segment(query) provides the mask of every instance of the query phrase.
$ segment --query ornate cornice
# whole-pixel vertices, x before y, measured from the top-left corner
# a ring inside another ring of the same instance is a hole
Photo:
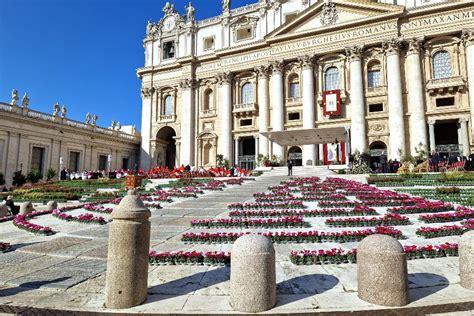
[[[262,66],[255,67],[254,70],[257,75],[259,79],[267,79],[269,78],[270,70],[270,66],[266,66],[260,65]]]
[[[271,67],[273,75],[274,74],[278,73],[281,74],[284,72],[284,61],[282,60],[280,61],[275,61],[271,62]]]
[[[412,38],[405,41],[409,44],[408,45],[407,55],[418,54],[422,53],[424,38]]]
[[[465,47],[467,47],[473,45],[474,45],[474,29],[463,29],[462,32],[461,38]]]
[[[396,54],[399,54],[401,46],[402,46],[402,40],[399,38],[391,38],[393,39],[384,40],[382,44],[382,48],[383,48],[386,55],[388,56]]]
[[[153,87],[145,87],[141,89],[142,98],[150,98],[153,94],[155,92],[155,88]]]
[[[359,46],[355,46],[347,47],[345,48],[345,52],[349,62],[361,61],[362,60],[362,56],[364,51],[364,47],[361,45]]]
[[[314,56],[306,55],[298,57],[298,62],[299,62],[302,69],[313,69],[315,60]]]
[[[218,73],[216,77],[217,80],[219,85],[227,84],[231,84],[233,78],[233,74],[230,72],[221,72],[223,73]]]
[[[196,80],[194,79],[183,79],[183,80],[179,82],[179,87],[182,89],[190,89],[194,88],[196,84]]]

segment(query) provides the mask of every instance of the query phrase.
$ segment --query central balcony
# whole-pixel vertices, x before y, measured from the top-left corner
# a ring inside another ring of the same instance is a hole
[[[233,108],[233,112],[234,114],[243,115],[253,115],[257,114],[258,110],[257,104],[255,103],[246,103],[244,104],[235,104]]]

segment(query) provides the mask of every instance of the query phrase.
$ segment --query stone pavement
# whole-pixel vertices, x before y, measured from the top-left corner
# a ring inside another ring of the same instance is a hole
[[[36,236],[19,230],[9,222],[0,224],[0,241],[10,242],[16,251],[0,255],[0,312],[41,315],[68,314],[72,311],[79,312],[107,313],[112,311],[103,308],[107,249],[108,226],[92,226],[61,221],[48,215],[37,218],[33,222],[52,226],[59,233],[52,236]],[[267,313],[308,313],[321,312],[339,314],[348,311],[358,311],[360,315],[419,314],[474,310],[474,293],[459,287],[458,258],[443,258],[408,261],[410,295],[411,303],[400,309],[384,308],[361,301],[357,296],[356,265],[351,264],[312,266],[296,266],[291,263],[288,256],[290,250],[321,248],[322,244],[308,245],[275,244],[277,255],[277,277],[278,299],[277,307]],[[120,312],[132,313],[183,314],[203,313],[210,314],[223,314],[232,313],[229,303],[229,267],[188,266],[149,266],[149,280],[148,301],[140,306]],[[151,249],[157,251],[193,250],[202,251],[230,251],[231,245],[190,245],[182,243],[179,236],[190,229],[190,220],[197,218],[227,217],[227,203],[251,201],[255,192],[266,191],[268,186],[277,184],[286,178],[286,168],[279,168],[242,185],[228,188],[221,192],[210,192],[196,199],[178,199],[162,208],[152,210]],[[294,176],[317,175],[323,177],[334,174],[324,168],[302,168],[295,167]]]

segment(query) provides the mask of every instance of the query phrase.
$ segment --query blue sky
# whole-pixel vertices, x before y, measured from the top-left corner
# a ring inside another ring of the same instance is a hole
[[[0,0],[0,102],[11,102],[11,89],[16,88],[22,97],[25,92],[30,93],[30,107],[37,110],[52,113],[53,104],[57,102],[68,107],[68,117],[83,122],[87,112],[98,115],[99,126],[110,126],[112,120],[120,121],[124,125],[134,124],[140,129],[141,104],[140,93],[140,82],[134,70],[144,65],[144,54],[142,43],[148,19],[158,21],[162,16],[162,9],[166,0]],[[217,15],[221,13],[221,0],[196,0],[192,3],[196,8],[196,18],[201,19]],[[184,15],[184,7],[189,0],[171,1],[180,12]],[[232,8],[255,2],[257,0],[232,0]]]

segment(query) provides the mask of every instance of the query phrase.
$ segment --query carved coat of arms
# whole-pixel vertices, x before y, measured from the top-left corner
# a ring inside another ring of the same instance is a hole
[[[326,1],[322,8],[321,18],[321,22],[324,26],[329,25],[335,24],[337,22],[338,18],[338,14],[335,3],[328,1]]]

